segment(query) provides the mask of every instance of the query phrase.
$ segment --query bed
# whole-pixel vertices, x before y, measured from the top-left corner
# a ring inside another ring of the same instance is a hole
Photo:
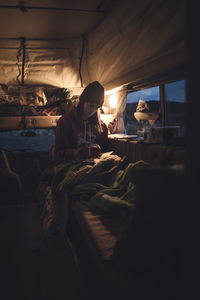
[[[44,231],[48,234],[60,234],[70,239],[74,248],[79,266],[93,299],[148,299],[152,297],[156,299],[169,299],[170,293],[176,293],[178,277],[180,241],[181,231],[181,202],[184,196],[184,170],[176,165],[156,167],[149,163],[142,160],[131,162],[125,157],[121,157],[109,152],[107,156],[106,167],[98,170],[96,165],[96,174],[93,162],[85,162],[74,167],[67,165],[60,166],[48,191],[41,217]],[[79,170],[86,170],[85,174]],[[109,196],[113,195],[113,202]],[[107,181],[107,190],[104,186]],[[79,172],[73,174],[74,170]]]

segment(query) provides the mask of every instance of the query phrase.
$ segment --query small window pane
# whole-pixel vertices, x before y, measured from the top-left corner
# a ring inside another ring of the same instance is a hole
[[[136,111],[144,112],[146,113],[151,112],[155,112],[159,113],[160,105],[160,99],[159,88],[158,86],[156,87],[150,88],[134,92],[132,92],[127,95],[126,102],[126,106],[124,114],[124,120],[126,132],[126,134],[138,134],[138,131],[145,130],[146,132],[151,125],[152,127],[152,122],[149,122],[149,120],[137,120],[134,115]]]
[[[166,120],[165,125],[168,126],[180,126],[180,128],[179,132],[182,137],[184,134],[184,122],[185,116],[184,118],[186,91],[186,81],[184,80],[180,80],[182,81],[179,81],[167,84],[164,85],[165,106],[166,116]]]

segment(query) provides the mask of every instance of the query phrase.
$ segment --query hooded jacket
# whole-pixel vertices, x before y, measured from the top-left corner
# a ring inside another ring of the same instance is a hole
[[[104,101],[104,89],[102,85],[97,81],[94,81],[86,86],[86,88],[85,88],[80,96],[80,102],[85,103],[83,102],[87,102],[99,105],[100,106],[102,106]]]
[[[54,165],[55,165],[64,161],[66,162],[75,159],[74,154],[75,149],[79,148],[83,146],[85,147],[83,158],[84,159],[90,158],[88,147],[92,147],[92,144],[97,144],[101,147],[102,153],[106,150],[108,139],[107,140],[108,133],[107,126],[100,120],[101,129],[100,133],[95,126],[85,121],[81,118],[80,107],[83,107],[84,102],[94,103],[101,107],[104,101],[104,88],[97,80],[87,85],[80,96],[80,99],[78,107],[75,107],[67,113],[61,117],[58,121],[56,129],[56,137],[54,157]],[[100,153],[92,151],[94,156],[98,157]],[[83,145],[87,145],[86,147]]]
[[[108,141],[107,136],[108,138],[108,130],[106,125],[101,120],[102,131],[98,132],[92,125],[86,123],[85,121],[81,120],[77,113],[76,106],[72,110],[64,115],[58,120],[56,130],[55,154],[54,157],[54,166],[64,161],[66,162],[71,161],[75,159],[74,154],[74,149],[78,148],[80,145],[85,144],[91,145],[92,144],[98,144],[101,148],[102,152],[106,151]]]

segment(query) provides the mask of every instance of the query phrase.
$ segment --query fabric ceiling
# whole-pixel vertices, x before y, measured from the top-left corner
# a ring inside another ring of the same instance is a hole
[[[161,0],[152,1],[148,0],[143,1],[139,0],[127,0],[120,3],[96,30],[91,33],[88,38],[88,45],[85,60],[85,79],[87,83],[95,79],[103,83],[108,90],[124,84],[148,81],[152,76],[159,75],[164,72],[170,71],[185,63],[185,34],[184,29],[185,5],[185,1]]]
[[[148,0],[143,1],[139,0],[119,0],[114,2],[111,13],[107,13],[105,18],[100,20],[95,25],[91,23],[90,32],[85,29],[86,35],[81,31],[79,35],[74,37],[68,36],[63,27],[66,37],[52,40],[43,38],[41,39],[27,39],[28,35],[23,37],[26,39],[26,48],[24,70],[24,84],[29,85],[50,85],[69,88],[80,88],[83,83],[83,87],[90,82],[96,80],[100,81],[108,90],[124,84],[148,81],[153,76],[159,76],[163,71],[167,72],[172,70],[185,63],[184,19],[185,13],[185,1],[161,0],[152,1]],[[16,39],[6,39],[4,35],[0,37],[0,84],[20,84],[22,60],[23,53],[20,42],[20,38]],[[76,22],[76,27],[81,26],[81,22],[77,17]],[[83,51],[83,35],[85,43]]]

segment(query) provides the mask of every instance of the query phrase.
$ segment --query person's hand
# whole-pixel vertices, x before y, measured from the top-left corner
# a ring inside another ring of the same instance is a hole
[[[111,121],[113,122],[109,122],[108,127],[107,125],[108,129],[109,134],[112,134],[114,132],[116,125],[116,120]]]
[[[101,151],[101,147],[97,144],[92,144],[90,147],[90,157],[93,158],[98,158],[100,157],[102,153]]]
[[[77,148],[74,150],[74,158],[77,160],[82,160],[90,158],[98,158],[102,155],[101,148],[98,144],[89,144],[83,143],[85,144],[82,144]]]

